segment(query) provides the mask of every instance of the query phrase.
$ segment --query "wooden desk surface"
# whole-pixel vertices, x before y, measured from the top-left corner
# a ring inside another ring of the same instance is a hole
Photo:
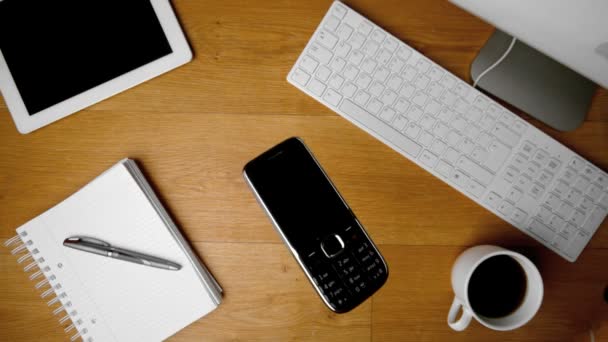
[[[285,76],[331,3],[327,0],[301,1],[172,1],[196,56],[193,62],[31,134],[18,134],[3,103],[0,109],[0,241],[14,236],[14,229],[65,198],[126,155],[138,160],[180,227],[225,289],[224,302],[216,311],[178,333],[171,341],[225,340],[438,341],[538,340],[561,341],[584,331],[607,311],[601,295],[608,282],[608,222],[604,223],[576,264],[567,262],[288,84]],[[278,237],[241,177],[242,165],[266,149],[294,134],[304,138],[366,227],[388,261],[391,273],[388,282],[374,297],[350,313],[336,316],[325,308]],[[493,332],[474,322],[466,332],[455,333],[444,323],[453,295],[450,285],[450,269],[457,255],[469,246],[486,243],[520,249],[537,263],[545,280],[545,299],[539,314],[526,326],[513,332]],[[463,79],[469,80],[469,65],[494,28],[445,1],[354,0],[347,3]],[[66,335],[8,251],[0,247],[0,340],[64,340]],[[561,133],[530,121],[603,169],[608,170],[608,91],[599,90],[585,125],[571,133]]]

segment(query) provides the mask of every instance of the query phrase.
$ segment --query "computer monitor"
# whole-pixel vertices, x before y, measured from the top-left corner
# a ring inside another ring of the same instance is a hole
[[[573,1],[569,0],[449,0],[458,6],[492,24],[499,29],[482,49],[472,65],[472,77],[475,81],[484,71],[503,58],[499,65],[482,76],[478,81],[479,87],[493,94],[557,129],[566,131],[578,127],[584,120],[597,84],[608,89],[608,0]]]

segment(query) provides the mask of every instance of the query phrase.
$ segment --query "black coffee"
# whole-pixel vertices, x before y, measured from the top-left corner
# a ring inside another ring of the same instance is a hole
[[[506,316],[512,313],[520,306],[524,299],[527,288],[527,278],[525,272],[519,263],[511,257],[506,255],[498,255],[490,258],[482,262],[473,273],[469,282],[468,291],[469,301],[474,312],[479,315],[491,318],[498,318]]]

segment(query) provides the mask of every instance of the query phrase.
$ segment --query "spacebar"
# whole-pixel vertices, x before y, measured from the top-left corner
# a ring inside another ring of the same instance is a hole
[[[349,100],[344,100],[340,107],[343,112],[350,117],[378,135],[395,145],[398,149],[407,153],[415,157],[417,157],[422,149],[420,145],[416,143],[412,140],[400,134],[390,126],[386,124],[371,114]]]

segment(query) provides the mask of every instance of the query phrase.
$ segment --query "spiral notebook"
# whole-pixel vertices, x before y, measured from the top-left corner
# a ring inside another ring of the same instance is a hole
[[[18,262],[23,264],[31,279],[36,281],[35,287],[43,291],[41,295],[53,309],[73,341],[80,338],[84,341],[162,341],[215,309],[221,302],[221,288],[194,253],[157,198],[134,161],[126,158],[61,203],[17,229],[17,235],[6,243],[18,257]],[[67,248],[62,245],[65,238],[76,235],[93,237],[117,246],[177,262],[182,268],[178,271],[171,271],[132,263]]]

